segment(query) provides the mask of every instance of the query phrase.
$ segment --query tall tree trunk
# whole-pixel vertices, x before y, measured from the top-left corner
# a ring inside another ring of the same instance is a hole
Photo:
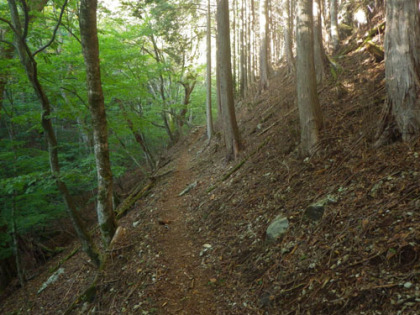
[[[293,29],[292,25],[292,21],[290,4],[290,0],[283,0],[283,17],[284,23],[283,30],[284,44],[285,50],[286,60],[288,67],[288,71],[292,73],[294,73],[295,69],[295,63],[292,48],[293,44],[292,29]]]
[[[236,37],[236,31],[237,27],[236,20],[236,8],[237,0],[233,0],[232,7],[233,7],[232,14],[233,23],[232,24],[232,33],[233,37],[232,44],[232,68],[233,66],[232,72],[232,76],[234,92],[234,96],[236,93],[237,84],[236,67],[236,58],[237,60],[236,53],[236,42],[237,44]]]
[[[212,105],[212,80],[211,75],[212,65],[211,61],[212,57],[211,40],[211,11],[210,0],[208,0],[207,5],[207,39],[206,37],[207,43],[207,60],[206,83],[206,112],[207,132],[207,136],[208,140],[211,140],[213,133],[213,128]]]
[[[232,79],[230,42],[229,19],[229,9],[228,0],[217,0],[217,22],[218,52],[217,56],[219,69],[219,77],[220,97],[222,110],[224,130],[225,141],[227,152],[227,158],[228,160],[236,158],[241,148],[238,126],[237,125],[234,104],[233,88]]]
[[[330,6],[330,10],[331,30],[331,39],[332,49],[334,53],[338,50],[339,44],[338,22],[338,5],[337,0],[331,0]]]
[[[319,140],[319,133],[323,123],[321,111],[317,92],[314,59],[313,29],[312,0],[299,0],[297,6],[297,94],[300,120],[301,136],[301,153],[305,156],[313,153]]]
[[[257,28],[257,22],[256,5],[255,0],[251,0],[251,21],[249,30],[250,34],[250,70],[251,78],[250,82],[253,87],[257,80],[256,78],[258,74],[259,68],[259,64],[258,60],[259,54],[259,48]]]
[[[322,31],[321,8],[321,0],[313,0],[313,23],[314,45],[314,58],[317,84],[321,84],[325,78],[326,72],[326,56],[323,44],[322,37]]]
[[[81,0],[80,7],[79,21],[82,46],[86,69],[89,107],[91,113],[93,126],[95,159],[96,163],[98,182],[98,193],[97,212],[98,220],[103,242],[107,246],[111,241],[116,230],[117,224],[115,218],[113,206],[113,179],[110,162],[109,153],[107,124],[103,93],[101,82],[99,56],[99,46],[97,34],[97,0]]]
[[[321,2],[321,13],[322,31],[322,35],[325,45],[326,50],[329,51],[330,47],[330,34],[329,30],[330,26],[330,0],[320,0]]]
[[[420,134],[420,26],[419,0],[387,0],[386,5],[386,15],[387,27],[385,37],[385,69],[387,96],[385,111],[381,127],[378,134],[380,137],[375,145],[381,145],[400,138],[404,141],[418,138]]]
[[[246,36],[246,22],[245,5],[245,1],[246,0],[242,1],[241,14],[241,20],[240,41],[241,45],[240,54],[240,96],[244,98],[247,88],[248,84],[247,77],[248,79],[247,68],[248,70],[247,63],[247,53],[250,53],[247,51]]]
[[[255,30],[253,18],[254,0],[250,0],[250,8],[246,8],[248,13],[246,34],[247,38],[246,42],[247,44],[247,75],[248,75],[247,79],[248,87],[247,85],[247,90],[249,90],[252,86],[255,81],[255,79],[254,81],[255,75],[253,66],[254,57],[253,50],[255,42],[255,38],[253,30]]]
[[[260,59],[260,91],[263,91],[267,89],[269,84],[268,79],[268,30],[269,26],[268,19],[268,0],[260,0],[260,39],[261,43],[260,48],[260,55],[259,53]]]
[[[47,140],[49,154],[49,158],[51,171],[57,185],[59,191],[62,195],[66,204],[66,210],[72,222],[83,249],[98,267],[100,263],[100,256],[89,235],[82,224],[82,223],[70,194],[65,183],[61,180],[58,153],[58,145],[51,121],[51,108],[50,103],[38,78],[37,64],[23,36],[25,32],[22,28],[15,0],[8,0],[11,16],[12,23],[15,30],[15,47],[22,65],[25,68],[26,74],[42,107],[41,123]]]

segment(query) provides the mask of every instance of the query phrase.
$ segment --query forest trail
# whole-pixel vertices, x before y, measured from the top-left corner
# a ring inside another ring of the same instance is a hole
[[[196,175],[190,168],[192,156],[189,150],[183,150],[175,163],[175,169],[167,184],[168,188],[157,205],[158,220],[163,232],[158,234],[155,240],[160,249],[158,258],[162,263],[158,272],[157,278],[161,280],[157,282],[153,290],[155,298],[159,298],[158,305],[161,314],[215,314],[216,307],[213,293],[208,284],[211,278],[201,265],[200,248],[203,244],[196,244],[194,237],[187,225],[188,195],[179,196],[181,192],[195,181]]]

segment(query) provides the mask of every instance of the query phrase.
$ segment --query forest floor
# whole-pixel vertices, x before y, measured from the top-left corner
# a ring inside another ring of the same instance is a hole
[[[384,65],[363,51],[349,53],[336,61],[341,67],[318,90],[325,121],[319,150],[314,156],[302,160],[297,153],[299,138],[299,124],[293,77],[281,70],[271,79],[269,90],[238,102],[237,107],[239,125],[245,148],[238,160],[226,162],[220,133],[216,133],[214,141],[207,144],[204,127],[196,127],[165,154],[148,194],[139,199],[119,221],[120,233],[108,251],[106,264],[97,277],[96,291],[84,295],[97,274],[84,253],[79,251],[69,258],[77,243],[32,272],[35,276],[24,289],[16,289],[0,302],[0,314],[420,314],[420,141],[409,143],[398,142],[378,148],[373,146],[385,98]],[[289,226],[284,236],[274,241],[267,240],[266,229],[278,215],[288,218]],[[134,172],[126,177],[124,195],[128,196],[131,188],[148,180]],[[57,281],[38,294],[39,289],[58,267],[63,269]],[[322,213],[318,219],[308,217],[307,212],[311,205],[323,202]]]

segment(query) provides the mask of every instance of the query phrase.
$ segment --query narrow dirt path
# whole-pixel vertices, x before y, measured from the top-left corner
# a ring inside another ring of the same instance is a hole
[[[213,291],[209,284],[211,277],[201,265],[201,258],[199,254],[203,244],[198,244],[187,225],[189,195],[178,196],[187,186],[195,181],[195,174],[190,169],[191,156],[188,150],[183,150],[177,160],[175,170],[167,184],[168,188],[158,203],[158,218],[162,232],[157,235],[155,240],[159,246],[160,274],[156,275],[161,280],[156,283],[155,290],[155,296],[158,300],[160,310],[158,314],[217,314],[217,309]]]

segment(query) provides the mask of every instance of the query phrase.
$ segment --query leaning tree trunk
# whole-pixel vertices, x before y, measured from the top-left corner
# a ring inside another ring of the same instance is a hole
[[[74,227],[83,249],[98,267],[100,263],[100,256],[91,239],[90,236],[84,228],[75,206],[72,198],[65,183],[61,180],[58,153],[58,145],[51,121],[51,109],[50,102],[38,78],[37,64],[23,36],[26,32],[22,28],[15,0],[8,0],[11,16],[12,24],[15,30],[15,47],[22,65],[25,68],[26,74],[42,107],[41,123],[47,140],[51,172],[57,185],[59,191],[62,195],[66,204],[66,209]]]
[[[299,0],[297,7],[297,93],[301,133],[301,153],[305,156],[313,153],[319,140],[319,133],[322,126],[322,115],[318,98],[314,62],[314,56],[312,10],[312,0]]]
[[[27,6],[27,23],[30,24],[34,19],[38,15],[30,13],[41,12],[45,6],[48,0],[38,0],[36,1],[30,1],[26,4]],[[1,111],[3,104],[3,100],[5,88],[8,81],[9,74],[7,66],[0,69],[0,119],[1,117]],[[9,42],[8,46],[0,45],[0,59],[7,60],[11,60],[14,56],[13,51],[14,53],[14,47]],[[0,40],[7,40],[7,34],[12,33],[12,29],[4,28],[2,24],[0,27]]]
[[[108,135],[106,115],[100,74],[99,53],[99,47],[97,33],[97,22],[96,18],[97,6],[97,0],[81,0],[79,19],[81,39],[86,69],[89,106],[92,118],[94,141],[94,148],[98,181],[98,192],[97,209],[98,221],[103,241],[106,246],[110,243],[116,230],[117,224],[115,218],[113,206],[113,181],[109,156]]]
[[[222,110],[225,141],[227,152],[227,159],[236,158],[241,148],[241,146],[236,118],[234,105],[233,86],[232,79],[230,42],[229,21],[229,11],[228,0],[217,0],[217,26],[218,48],[218,55],[217,55],[219,71],[219,78],[220,98]]]
[[[408,141],[419,137],[420,131],[420,26],[419,0],[388,0],[386,3],[386,14],[387,26],[385,38],[385,69],[387,96],[385,111],[381,127],[379,131],[379,139],[375,145],[381,145],[400,138],[404,141]]]

